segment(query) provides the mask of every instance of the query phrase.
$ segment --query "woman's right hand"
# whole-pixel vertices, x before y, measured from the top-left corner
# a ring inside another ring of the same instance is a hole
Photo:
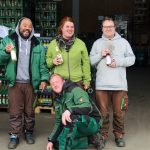
[[[52,142],[48,142],[47,146],[47,150],[53,150],[53,143]]]
[[[60,63],[57,58],[57,56],[54,60],[53,58],[53,64],[57,66],[57,65],[61,64]]]

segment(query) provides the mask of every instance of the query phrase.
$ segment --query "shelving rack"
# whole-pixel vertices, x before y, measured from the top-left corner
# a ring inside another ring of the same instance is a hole
[[[146,21],[147,23],[149,18],[148,15],[148,0],[134,0],[134,24],[145,24]]]
[[[147,32],[149,29],[150,22],[149,20],[150,14],[149,9],[150,11],[150,1],[148,0],[134,0],[134,9],[133,24],[134,28],[133,29],[133,35],[134,47],[136,58],[136,63],[139,65],[146,65],[148,61],[148,40],[150,35],[149,32]]]
[[[20,19],[23,15],[23,0],[0,0],[0,25],[4,25],[9,27],[14,28],[16,23],[19,17]]]
[[[40,33],[42,35],[40,36],[47,37],[54,37],[56,32],[57,20],[57,3],[52,1],[43,1],[41,2],[40,0],[36,0],[35,17],[35,25],[36,31]]]
[[[115,15],[114,19],[115,19],[116,24],[117,28],[117,32],[123,37],[127,39],[128,30],[127,32],[128,28],[128,24],[129,18],[127,15]]]
[[[133,23],[134,29],[133,27],[133,32],[134,38],[133,36],[134,42],[135,45],[139,45],[141,46],[145,41],[148,36],[148,34],[147,30],[149,27],[149,7],[148,9],[149,3],[148,5],[149,1],[147,0],[134,0],[134,8]]]

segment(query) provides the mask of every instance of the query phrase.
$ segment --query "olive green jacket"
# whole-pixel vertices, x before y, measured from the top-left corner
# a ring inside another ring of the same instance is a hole
[[[76,38],[73,44],[69,50],[68,51],[65,49],[60,49],[57,43],[56,39],[52,40],[48,47],[48,49],[46,55],[46,61],[48,66],[51,70],[53,72],[57,74],[60,74],[63,78],[68,79],[74,82],[84,81],[83,82],[84,85],[89,85],[91,80],[91,74],[90,67],[90,63],[88,54],[87,49],[84,42],[77,38]],[[63,63],[57,66],[54,66],[53,61],[55,57],[59,54],[61,54],[63,58]]]

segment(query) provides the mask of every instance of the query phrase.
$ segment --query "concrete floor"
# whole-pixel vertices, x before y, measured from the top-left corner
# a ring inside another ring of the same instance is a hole
[[[129,95],[129,106],[126,117],[125,124],[126,135],[125,136],[126,146],[127,147],[121,149],[125,150],[149,150],[150,148],[150,114],[150,66],[148,67],[133,67],[128,69],[128,73]],[[48,135],[54,124],[54,116],[51,115],[47,112],[41,112],[40,114],[36,114],[36,120],[35,135],[36,143],[33,145],[27,145],[25,141],[22,136],[20,139],[20,143],[16,149],[17,150],[46,150],[47,140]],[[8,138],[8,134],[7,134],[9,126],[8,125],[8,113],[5,111],[0,110],[0,150],[7,150]],[[116,147],[113,135],[111,131],[113,129],[110,129],[110,136],[108,141],[104,150],[120,150],[121,148]],[[87,150],[95,150],[92,147]]]

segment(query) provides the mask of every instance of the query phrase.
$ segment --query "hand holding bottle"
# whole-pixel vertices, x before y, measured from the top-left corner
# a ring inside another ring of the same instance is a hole
[[[57,66],[58,65],[62,64],[63,63],[63,59],[61,54],[58,54],[54,60],[53,59],[53,64]]]
[[[107,54],[110,54],[110,50],[107,48],[106,48],[102,50],[102,56],[105,57],[106,57]]]
[[[15,47],[12,43],[8,43],[10,44],[7,44],[5,48],[6,50],[6,52],[11,53],[11,59],[14,61],[18,60],[17,59],[16,55],[16,51]]]
[[[12,43],[10,43],[6,45],[5,49],[7,53],[10,53],[12,49]]]
[[[57,56],[57,60],[59,63],[60,64],[64,63],[63,62],[63,59],[61,54],[58,54]]]
[[[106,58],[106,64],[109,65],[112,63],[112,59],[110,55],[110,50],[107,48],[106,48],[102,50],[102,56]]]
[[[109,65],[113,62],[112,61],[110,54],[106,54],[106,64]]]

